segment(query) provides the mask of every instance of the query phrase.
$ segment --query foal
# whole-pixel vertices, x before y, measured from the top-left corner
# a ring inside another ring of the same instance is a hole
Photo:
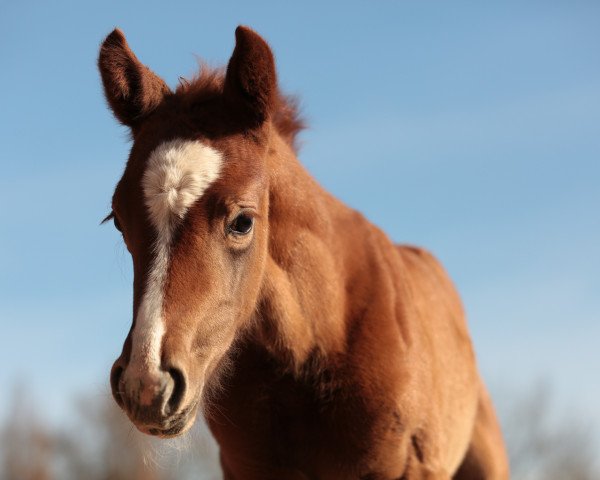
[[[430,254],[416,247],[395,246],[381,230],[323,190],[298,162],[293,139],[301,126],[293,104],[278,91],[273,55],[267,43],[251,29],[237,27],[235,48],[225,72],[203,70],[196,79],[182,82],[175,92],[136,58],[119,29],[112,32],[100,47],[99,66],[107,101],[119,121],[131,129],[133,144],[127,165],[113,195],[111,215],[134,261],[133,325],[110,374],[114,398],[141,432],[169,438],[189,429],[201,408],[218,442],[225,479],[505,479],[509,476],[502,438],[489,398],[479,376],[460,301],[444,270]]]

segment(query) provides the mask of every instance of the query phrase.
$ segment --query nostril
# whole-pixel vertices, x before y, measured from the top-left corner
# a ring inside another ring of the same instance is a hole
[[[180,369],[176,368],[170,368],[168,371],[169,375],[172,377],[174,385],[173,390],[169,399],[167,403],[167,407],[170,414],[175,413],[179,408],[182,402],[185,393],[186,387],[186,382],[185,377],[183,373]]]
[[[122,375],[124,370],[122,366],[118,365],[114,365],[111,371],[110,378],[110,382],[113,395],[118,405],[122,408],[124,408],[124,402],[120,384]]]

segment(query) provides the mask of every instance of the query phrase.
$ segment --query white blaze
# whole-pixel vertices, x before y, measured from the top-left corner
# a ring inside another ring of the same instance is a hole
[[[132,350],[129,367],[138,374],[151,374],[158,370],[161,362],[160,358],[162,338],[165,332],[163,313],[164,286],[168,267],[172,236],[175,228],[181,222],[192,205],[219,176],[223,158],[220,153],[198,141],[176,139],[159,145],[150,155],[142,180],[144,199],[151,221],[157,232],[154,256],[132,334]]]

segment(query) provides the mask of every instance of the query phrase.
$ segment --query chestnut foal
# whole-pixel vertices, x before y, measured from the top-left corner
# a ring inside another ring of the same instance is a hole
[[[127,165],[113,195],[111,218],[123,235],[134,265],[133,325],[110,374],[114,398],[140,431],[168,438],[188,430],[201,408],[219,445],[225,479],[506,479],[509,473],[502,438],[489,397],[480,379],[460,300],[442,267],[430,254],[418,248],[394,245],[383,232],[322,189],[298,162],[293,139],[301,126],[293,104],[278,91],[273,55],[267,43],[250,28],[237,27],[235,49],[225,72],[203,70],[195,80],[183,81],[175,91],[136,58],[119,29],[112,32],[100,47],[99,66],[106,98],[117,119],[131,129],[133,144]]]

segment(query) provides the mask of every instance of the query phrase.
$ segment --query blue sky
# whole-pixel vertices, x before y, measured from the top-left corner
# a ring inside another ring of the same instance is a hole
[[[545,379],[551,383],[560,404],[577,411],[600,425],[600,352],[600,102],[600,5],[596,2],[294,2],[145,2],[16,2],[0,2],[1,175],[0,180],[0,319],[2,326],[0,383],[8,393],[12,384],[23,383],[40,402],[41,413],[58,421],[69,411],[74,393],[106,393],[109,368],[120,349],[131,320],[131,266],[118,234],[111,226],[97,226],[109,209],[112,190],[124,166],[129,146],[126,131],[115,122],[104,103],[95,63],[100,41],[116,26],[121,26],[138,57],[174,86],[178,77],[196,72],[196,55],[215,65],[225,64],[233,50],[235,26],[246,23],[262,34],[274,47],[282,89],[299,95],[310,127],[303,135],[302,160],[323,185],[385,229],[394,240],[427,246],[443,261],[462,292],[483,374],[499,398]],[[9,394],[0,395],[0,416],[6,411]]]

